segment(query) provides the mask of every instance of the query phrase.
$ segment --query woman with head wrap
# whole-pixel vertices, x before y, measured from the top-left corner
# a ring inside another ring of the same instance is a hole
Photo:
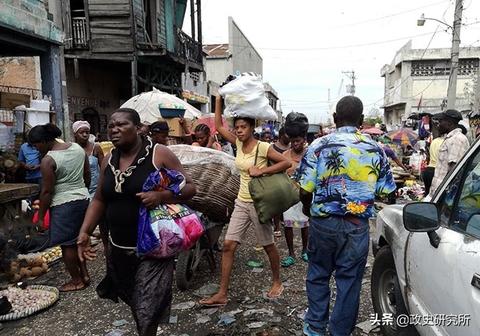
[[[103,160],[104,155],[102,150],[100,146],[94,142],[94,137],[90,133],[90,124],[86,121],[75,121],[72,126],[75,142],[80,145],[88,156],[91,176],[91,181],[89,189],[90,198],[94,198],[93,197],[97,188],[98,179],[100,170],[100,166]]]

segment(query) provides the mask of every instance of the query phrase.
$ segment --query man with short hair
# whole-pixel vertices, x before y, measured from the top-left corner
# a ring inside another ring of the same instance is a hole
[[[434,116],[434,120],[438,122],[438,127],[440,134],[446,135],[438,153],[438,157],[432,182],[430,189],[430,196],[433,196],[445,177],[450,171],[460,160],[467,151],[469,147],[469,142],[467,137],[462,132],[461,128],[459,128],[459,123],[463,118],[460,112],[452,108]]]
[[[387,196],[394,191],[396,187],[387,158],[382,148],[368,136],[359,132],[358,127],[363,123],[363,104],[359,98],[347,95],[338,102],[334,119],[336,131],[313,142],[302,160],[299,170],[301,189],[301,198],[304,208],[304,213],[311,216],[309,228],[307,286],[308,307],[303,330],[305,335],[325,335],[328,329],[332,336],[350,335],[354,328],[358,313],[361,285],[368,253],[369,241],[369,229],[368,220],[374,213],[374,200],[376,196]],[[337,290],[335,305],[329,320],[330,290],[329,282],[334,271]]]

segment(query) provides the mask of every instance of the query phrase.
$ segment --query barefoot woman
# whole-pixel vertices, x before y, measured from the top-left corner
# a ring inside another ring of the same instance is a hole
[[[200,303],[205,306],[219,306],[227,304],[227,295],[231,272],[234,260],[235,251],[244,238],[249,226],[253,226],[258,243],[263,246],[269,258],[271,267],[273,283],[267,295],[270,298],[277,298],[282,294],[283,290],[279,272],[280,265],[278,251],[274,243],[273,226],[260,224],[248,187],[250,180],[254,177],[286,171],[291,165],[286,158],[276,151],[267,143],[256,140],[254,134],[255,120],[247,118],[235,118],[234,123],[235,134],[230,133],[222,124],[222,104],[221,97],[216,97],[215,118],[216,128],[222,137],[228,141],[237,145],[236,165],[240,172],[240,188],[225,238],[222,257],[222,269],[220,291],[208,299],[201,300]],[[257,166],[253,163],[258,149]],[[268,159],[275,164],[267,166]]]

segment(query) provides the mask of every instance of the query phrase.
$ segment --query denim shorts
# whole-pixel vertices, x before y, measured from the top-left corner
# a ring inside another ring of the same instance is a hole
[[[76,244],[77,238],[85,216],[89,203],[88,199],[77,200],[54,206],[50,208],[50,225],[49,230],[50,246],[55,246],[59,245],[64,246],[71,246]]]

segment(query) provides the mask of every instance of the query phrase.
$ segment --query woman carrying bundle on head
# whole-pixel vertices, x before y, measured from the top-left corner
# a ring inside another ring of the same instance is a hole
[[[234,135],[222,125],[222,99],[217,95],[215,109],[215,126],[222,137],[237,146],[237,153],[235,161],[236,166],[240,172],[240,189],[225,237],[222,255],[222,269],[220,289],[214,296],[199,301],[204,306],[223,306],[227,304],[228,298],[228,288],[236,249],[245,237],[247,229],[252,225],[258,242],[263,247],[269,258],[272,272],[272,286],[267,294],[267,298],[278,298],[283,292],[284,288],[280,279],[280,263],[279,254],[274,242],[273,228],[271,225],[261,224],[257,215],[249,189],[249,182],[255,177],[282,172],[288,169],[290,165],[286,158],[272,148],[270,144],[258,141],[254,137],[255,120],[250,118],[234,118]],[[268,161],[272,161],[272,165],[268,166]]]

